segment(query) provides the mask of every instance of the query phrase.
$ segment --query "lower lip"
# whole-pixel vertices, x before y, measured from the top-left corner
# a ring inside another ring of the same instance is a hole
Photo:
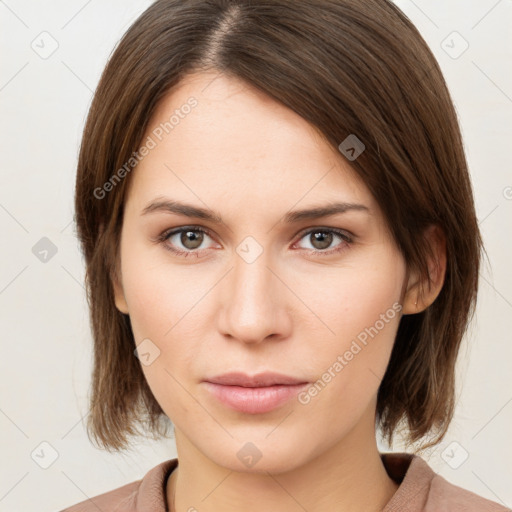
[[[250,414],[256,414],[269,412],[283,405],[297,395],[309,383],[304,383],[296,385],[279,385],[253,388],[247,387],[223,385],[205,382],[207,389],[221,402],[227,406],[238,411]]]

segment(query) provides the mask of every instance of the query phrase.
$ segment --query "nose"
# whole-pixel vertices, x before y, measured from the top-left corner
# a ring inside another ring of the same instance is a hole
[[[288,302],[293,295],[286,286],[284,276],[281,276],[264,250],[261,255],[254,261],[247,260],[235,253],[233,260],[233,267],[223,281],[221,292],[218,320],[220,332],[226,336],[247,344],[257,344],[269,339],[277,340],[289,337],[292,328],[290,304]]]

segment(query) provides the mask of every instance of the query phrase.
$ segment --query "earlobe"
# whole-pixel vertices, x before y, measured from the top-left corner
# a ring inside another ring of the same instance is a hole
[[[418,271],[411,272],[407,280],[406,290],[403,301],[403,314],[414,314],[422,312],[426,309],[433,303],[440,293],[444,283],[446,270],[446,238],[441,228],[436,225],[431,225],[426,230],[424,234],[428,245],[432,250],[432,254],[428,261],[428,270],[429,276],[422,280]]]
[[[422,308],[418,308],[419,294],[420,283],[419,282],[418,272],[414,271],[409,273],[406,279],[405,287],[405,291],[403,295],[402,306],[402,313],[403,315],[419,313]]]
[[[126,300],[121,282],[121,280],[117,275],[117,271],[115,271],[113,276],[111,280],[112,282],[114,294],[116,308],[121,312],[125,314],[129,314],[128,306]]]
[[[116,308],[121,312],[128,315],[128,306],[125,298],[124,291],[122,285],[122,280],[119,275],[120,263],[120,258],[118,253],[114,264],[114,268],[110,270],[110,283],[111,281],[114,296],[114,300]],[[105,227],[102,222],[99,227],[99,239],[105,235],[104,231]]]

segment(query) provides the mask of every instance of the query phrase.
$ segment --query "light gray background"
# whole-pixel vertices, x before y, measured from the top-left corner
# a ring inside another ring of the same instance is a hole
[[[141,440],[129,454],[113,455],[92,448],[84,429],[91,368],[91,338],[83,286],[84,267],[74,234],[72,202],[78,147],[88,107],[106,60],[121,35],[150,2],[117,0],[30,1],[0,0],[2,58],[0,64],[0,129],[1,151],[0,223],[2,239],[0,278],[0,304],[2,344],[0,413],[1,445],[0,511],[52,512],[140,478],[153,466],[176,455],[173,439],[158,443]],[[512,390],[510,373],[512,313],[511,242],[512,183],[511,166],[512,77],[511,0],[451,1],[397,0],[397,4],[414,22],[434,52],[445,75],[459,115],[475,190],[478,215],[491,264],[482,269],[477,317],[461,351],[458,368],[459,388],[456,415],[444,442],[426,457],[433,469],[452,482],[512,508]],[[42,237],[48,237],[57,248],[57,253],[42,263],[31,250]],[[39,466],[51,463],[53,454],[58,457],[46,470]],[[56,43],[59,47],[49,56],[45,55]],[[469,48],[459,55],[467,40]]]

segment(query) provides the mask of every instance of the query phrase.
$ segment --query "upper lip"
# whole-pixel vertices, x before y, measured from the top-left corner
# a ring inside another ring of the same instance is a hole
[[[268,372],[257,374],[251,376],[240,372],[233,372],[206,379],[207,382],[216,384],[249,387],[266,387],[276,385],[294,385],[306,383],[306,381],[282,374],[272,372]]]

